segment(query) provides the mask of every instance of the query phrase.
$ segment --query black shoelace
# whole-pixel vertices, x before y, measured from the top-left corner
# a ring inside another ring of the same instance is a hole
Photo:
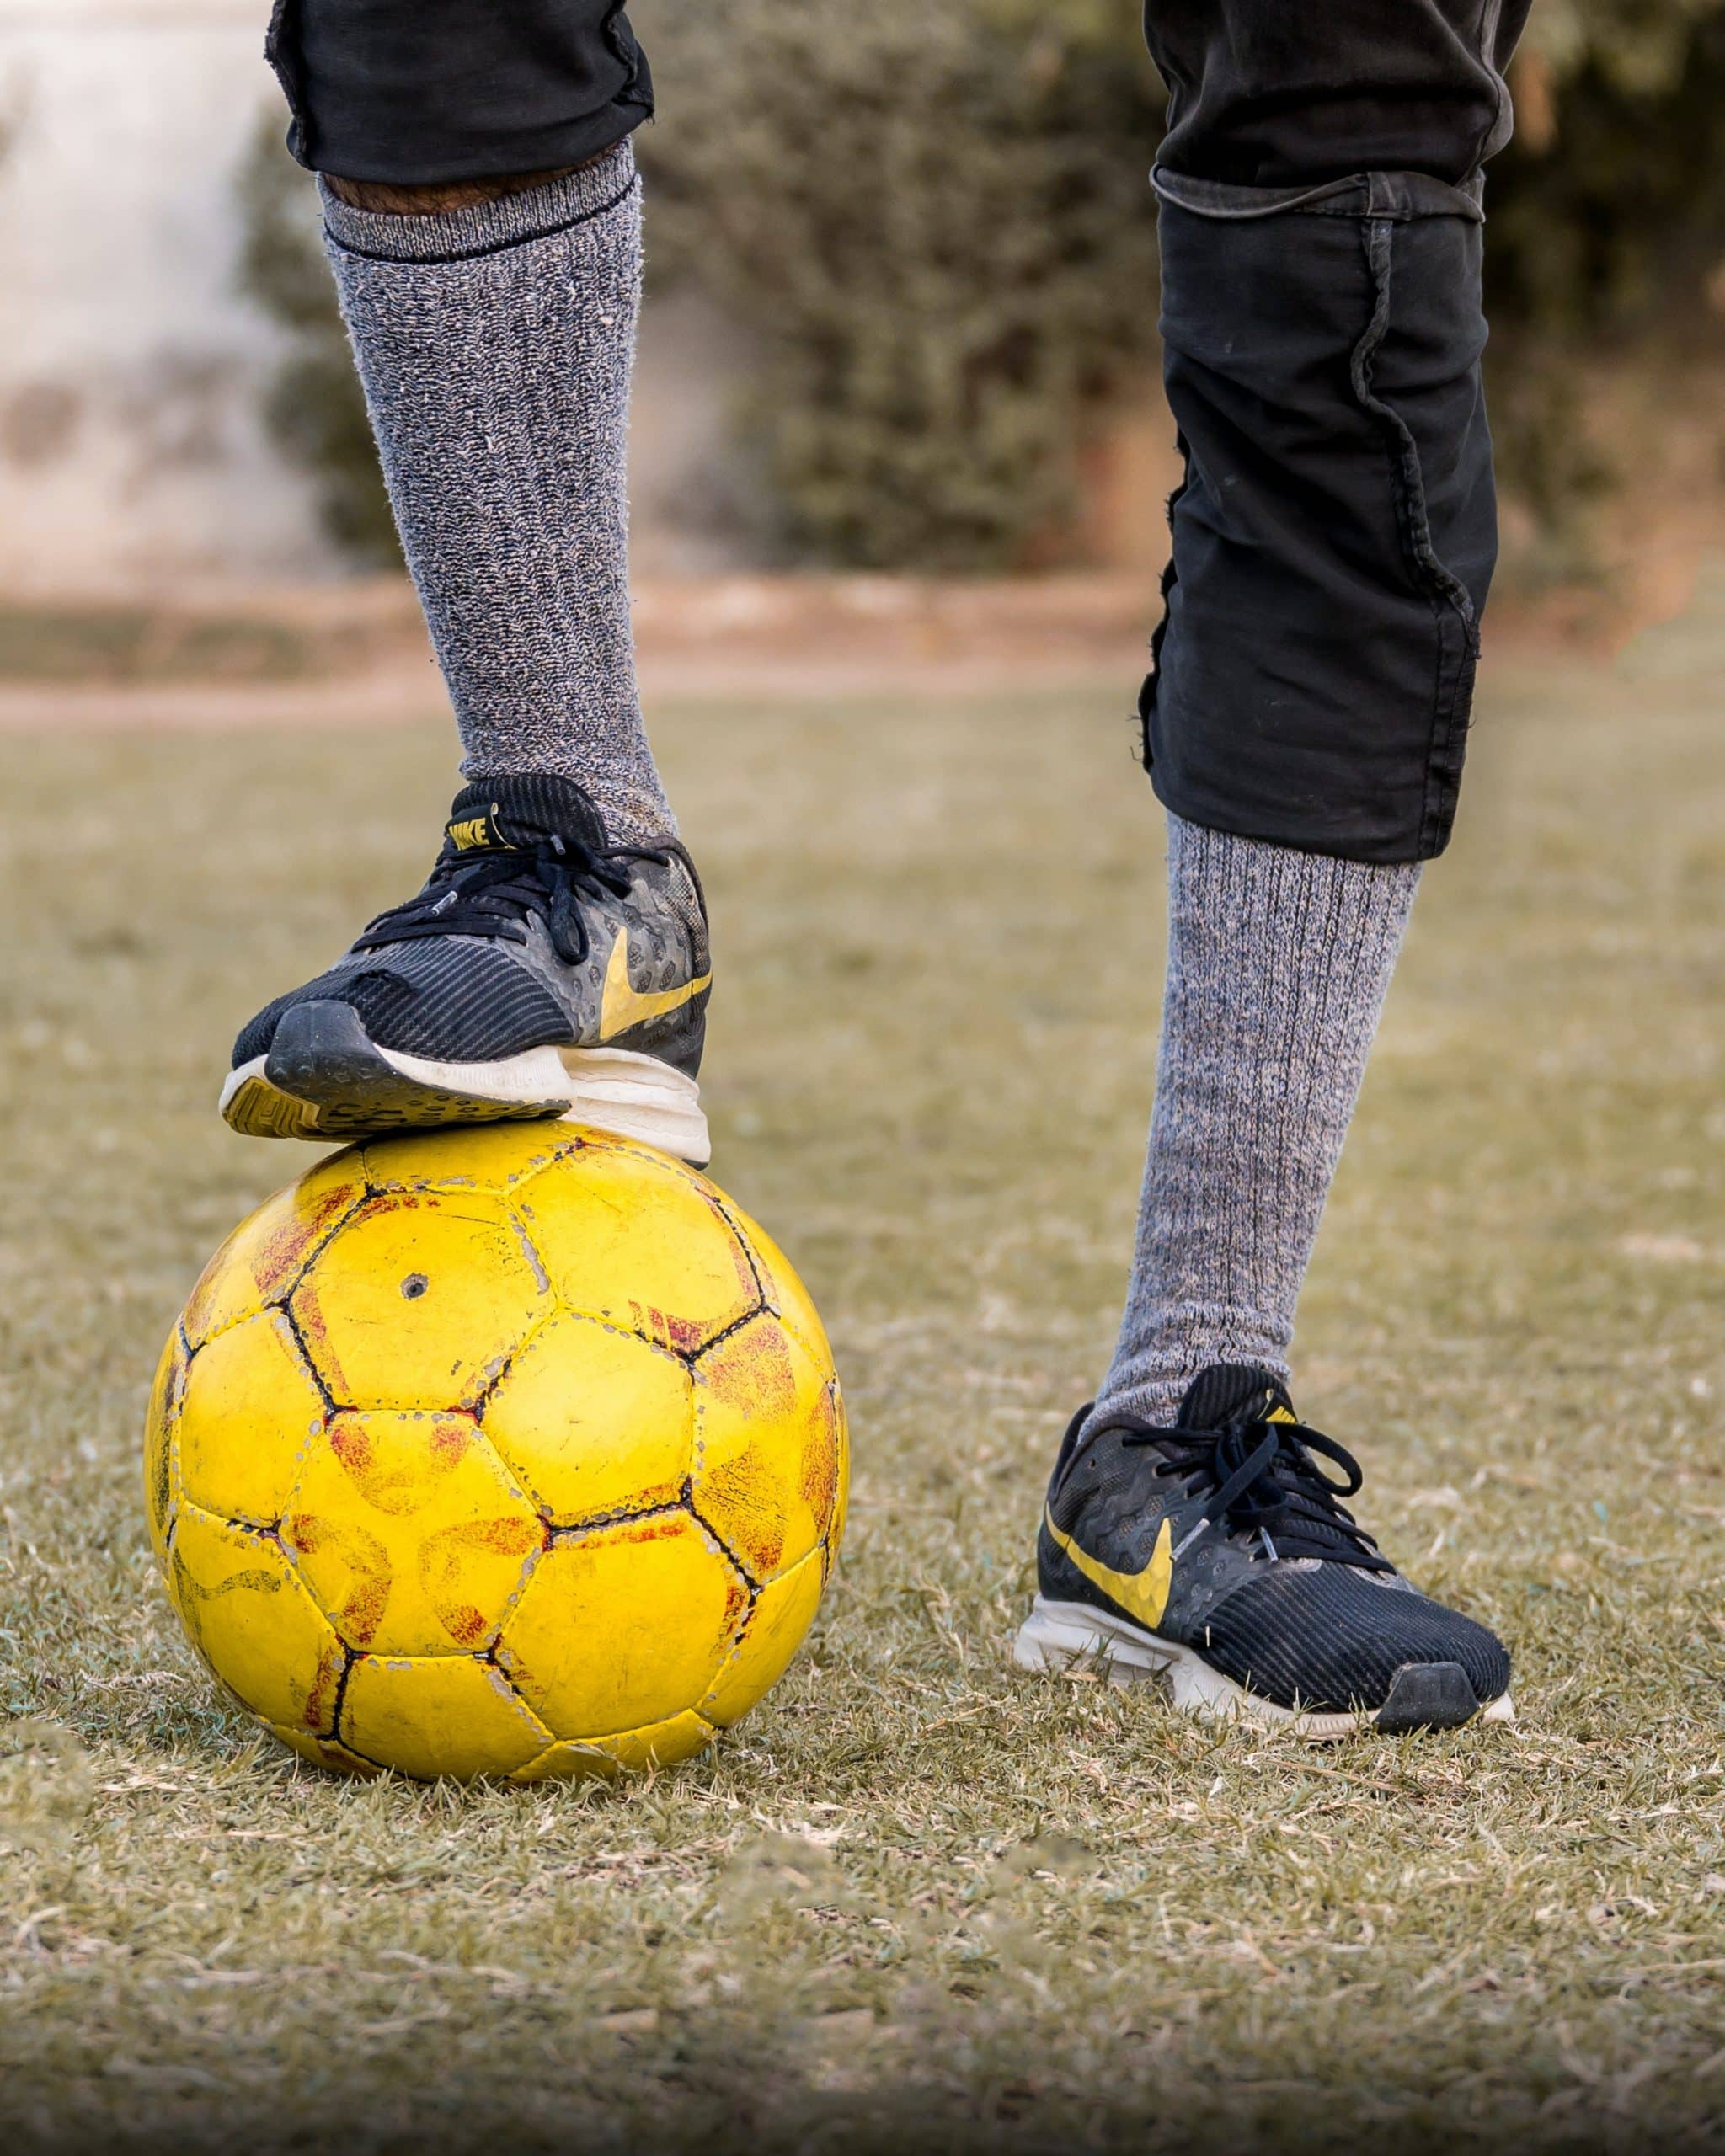
[[[617,846],[599,853],[574,841],[548,833],[528,846],[462,854],[446,847],[425,889],[415,898],[376,917],[355,945],[356,950],[367,950],[414,938],[457,934],[525,942],[529,916],[543,920],[556,953],[565,964],[578,964],[586,958],[590,944],[582,901],[627,895],[632,881],[627,863],[636,860],[669,861],[663,849]]]
[[[1219,1524],[1229,1533],[1258,1536],[1266,1556],[1334,1559],[1366,1570],[1393,1570],[1340,1501],[1358,1492],[1364,1477],[1357,1460],[1340,1443],[1303,1422],[1270,1420],[1263,1409],[1245,1409],[1213,1431],[1159,1427],[1123,1415],[1109,1426],[1120,1429],[1126,1446],[1155,1446],[1162,1455],[1156,1473],[1196,1479],[1208,1492],[1199,1519],[1188,1529],[1181,1546]],[[1323,1473],[1316,1456],[1320,1454],[1343,1469],[1346,1480],[1338,1484]]]

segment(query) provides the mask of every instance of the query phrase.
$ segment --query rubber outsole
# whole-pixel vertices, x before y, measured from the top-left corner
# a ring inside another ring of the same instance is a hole
[[[1371,1730],[1385,1735],[1457,1728],[1472,1721],[1514,1722],[1514,1705],[1508,1692],[1487,1703],[1477,1700],[1462,1668],[1453,1662],[1405,1665],[1395,1673],[1388,1694],[1376,1711],[1326,1712],[1287,1708],[1252,1693],[1203,1661],[1191,1648],[1158,1637],[1087,1604],[1055,1602],[1039,1595],[1014,1643],[1013,1659],[1020,1668],[1047,1673],[1089,1667],[1117,1685],[1155,1683],[1175,1708],[1215,1721],[1242,1721],[1316,1742],[1333,1741]]]
[[[355,1009],[334,999],[316,999],[291,1006],[282,1017],[268,1053],[232,1071],[221,1096],[221,1113],[231,1127],[244,1135],[339,1142],[409,1130],[555,1118],[638,1140],[702,1167],[711,1151],[696,1081],[654,1059],[622,1051],[541,1049],[493,1064],[440,1063],[382,1048],[370,1038]]]

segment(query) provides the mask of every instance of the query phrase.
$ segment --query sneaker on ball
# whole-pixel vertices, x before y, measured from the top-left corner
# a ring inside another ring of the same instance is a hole
[[[1455,1727],[1473,1719],[1513,1721],[1509,1652],[1489,1630],[1427,1598],[1402,1578],[1341,1502],[1360,1487],[1359,1466],[1338,1443],[1299,1422],[1282,1385],[1262,1369],[1219,1364],[1193,1382],[1170,1428],[1124,1413],[1092,1425],[1088,1407],[1074,1418],[1060,1451],[1039,1536],[1039,1594],[1017,1637],[1014,1660],[1028,1670],[1096,1665],[1117,1682],[1159,1682],[1176,1706],[1215,1719],[1244,1719],[1322,1739],[1370,1726],[1386,1733]],[[1339,1484],[1323,1472],[1324,1460],[1343,1470]]]
[[[531,774],[475,782],[457,796],[436,866],[418,896],[377,918],[328,972],[268,1005],[239,1034],[220,1107],[229,1125],[246,1134],[339,1141],[405,1129],[545,1117],[563,1118],[650,1145],[701,1166],[711,1150],[697,1083],[711,977],[704,900],[692,863],[680,844],[611,845],[597,808],[573,781]]]

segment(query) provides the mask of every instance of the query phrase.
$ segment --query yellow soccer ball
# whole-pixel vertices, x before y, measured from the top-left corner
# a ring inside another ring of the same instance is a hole
[[[232,1694],[302,1757],[349,1771],[528,1780],[666,1764],[695,1753],[759,1701],[789,1664],[812,1621],[842,1536],[848,1465],[844,1410],[827,1341],[809,1296],[772,1241],[706,1179],[648,1148],[556,1124],[533,1123],[372,1140],[326,1159],[243,1223],[209,1263],[164,1351],[147,1417],[146,1480],[151,1532],[170,1597],[200,1656]]]

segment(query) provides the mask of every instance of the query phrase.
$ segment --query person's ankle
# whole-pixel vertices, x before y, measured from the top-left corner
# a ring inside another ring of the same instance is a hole
[[[613,153],[614,146],[575,164],[539,171],[457,181],[404,184],[355,180],[326,173],[324,181],[336,199],[346,205],[378,214],[397,216],[431,216],[481,206],[544,185],[601,162]]]

